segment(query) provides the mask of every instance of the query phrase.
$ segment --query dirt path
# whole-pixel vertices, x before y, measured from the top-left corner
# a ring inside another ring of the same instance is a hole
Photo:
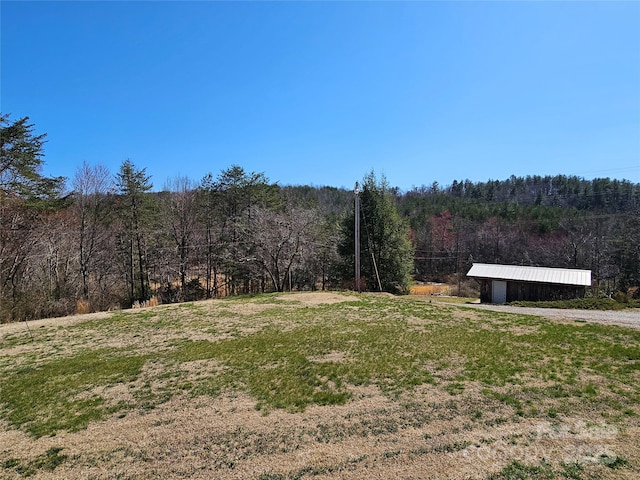
[[[465,304],[464,307],[495,311],[538,316],[554,319],[565,320],[573,320],[636,328],[640,328],[640,309],[636,310],[612,311],[585,310],[521,307],[505,305],[477,304]]]

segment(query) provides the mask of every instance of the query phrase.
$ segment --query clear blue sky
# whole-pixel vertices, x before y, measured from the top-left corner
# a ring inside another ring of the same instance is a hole
[[[519,175],[575,174],[585,178],[612,177],[640,182],[640,2],[514,2],[93,2],[17,2],[1,1],[1,111],[15,119],[28,115],[39,133],[47,133],[45,174],[72,177],[83,161],[107,166],[114,174],[126,158],[151,175],[155,190],[179,174],[198,182],[208,171],[215,175],[235,163],[285,185],[325,185],[350,187],[370,170],[385,174],[390,183],[405,190],[435,181],[448,186],[454,179],[480,181]]]

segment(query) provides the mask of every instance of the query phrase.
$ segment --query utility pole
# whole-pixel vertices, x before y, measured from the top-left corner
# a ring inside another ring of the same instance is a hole
[[[360,286],[360,212],[359,189],[359,184],[356,180],[355,187],[355,234],[354,238],[355,242],[355,277],[356,289],[359,293],[361,291]]]

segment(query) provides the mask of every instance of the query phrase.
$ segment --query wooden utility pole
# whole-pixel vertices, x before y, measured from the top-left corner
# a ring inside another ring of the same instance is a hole
[[[356,289],[359,293],[361,291],[360,284],[360,212],[359,189],[359,185],[357,181],[355,184],[355,234],[354,238],[355,242],[355,279]]]

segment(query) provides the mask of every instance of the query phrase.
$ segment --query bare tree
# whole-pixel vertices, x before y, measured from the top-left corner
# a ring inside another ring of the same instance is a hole
[[[26,303],[21,301],[22,294],[26,288],[22,280],[29,277],[26,274],[29,258],[33,253],[39,239],[34,233],[34,226],[37,219],[37,214],[22,201],[0,191],[0,297],[2,301],[0,307],[0,322],[16,320],[26,318],[23,307]]]
[[[301,261],[301,256],[304,249],[313,244],[312,227],[317,221],[316,213],[310,210],[294,209],[284,212],[276,212],[261,208],[255,208],[252,215],[254,220],[253,240],[255,244],[255,259],[268,275],[272,282],[274,289],[279,292],[283,291],[285,287],[285,281],[287,277],[291,278],[292,269],[296,263]]]
[[[576,214],[574,216],[564,218],[560,223],[561,228],[566,232],[566,239],[567,243],[566,250],[566,265],[573,268],[585,267],[587,260],[587,251],[589,246],[593,239],[594,234],[591,227],[584,218]]]
[[[222,240],[222,236],[225,222],[220,212],[220,197],[216,187],[216,183],[210,173],[201,182],[198,192],[198,203],[197,210],[200,222],[204,228],[204,236],[202,248],[206,267],[205,280],[205,289],[207,298],[216,297],[219,295],[219,289],[218,276],[219,272],[222,267],[222,253],[224,244]]]
[[[90,301],[90,276],[94,271],[97,256],[102,252],[98,249],[107,233],[105,225],[109,212],[106,197],[113,188],[111,174],[105,166],[101,165],[91,166],[85,162],[77,170],[72,183],[74,200],[73,207],[78,223],[76,228],[77,234],[78,261],[82,283],[82,296],[85,301]]]
[[[166,211],[165,220],[169,234],[177,253],[175,257],[178,261],[178,271],[180,282],[181,300],[188,299],[187,284],[188,271],[194,248],[193,241],[196,235],[197,219],[196,215],[197,193],[193,184],[187,177],[175,177],[164,186],[168,193],[164,203]]]
[[[64,185],[64,179],[60,177],[52,178],[41,175],[43,148],[46,134],[35,135],[34,126],[28,123],[28,116],[13,122],[9,120],[9,115],[0,114],[0,297],[2,301],[0,305],[0,321],[26,318],[24,307],[29,308],[29,301],[22,295],[26,290],[24,283],[29,262],[29,257],[37,243],[38,239],[35,233],[39,220],[56,202]]]
[[[69,209],[54,211],[40,219],[34,236],[38,239],[32,252],[25,287],[31,292],[31,298],[38,301],[32,301],[33,317],[50,317],[67,315],[73,313],[75,309],[75,301],[80,288],[79,273],[76,267],[78,253],[74,246],[75,235],[74,228],[74,219],[72,213]]]

